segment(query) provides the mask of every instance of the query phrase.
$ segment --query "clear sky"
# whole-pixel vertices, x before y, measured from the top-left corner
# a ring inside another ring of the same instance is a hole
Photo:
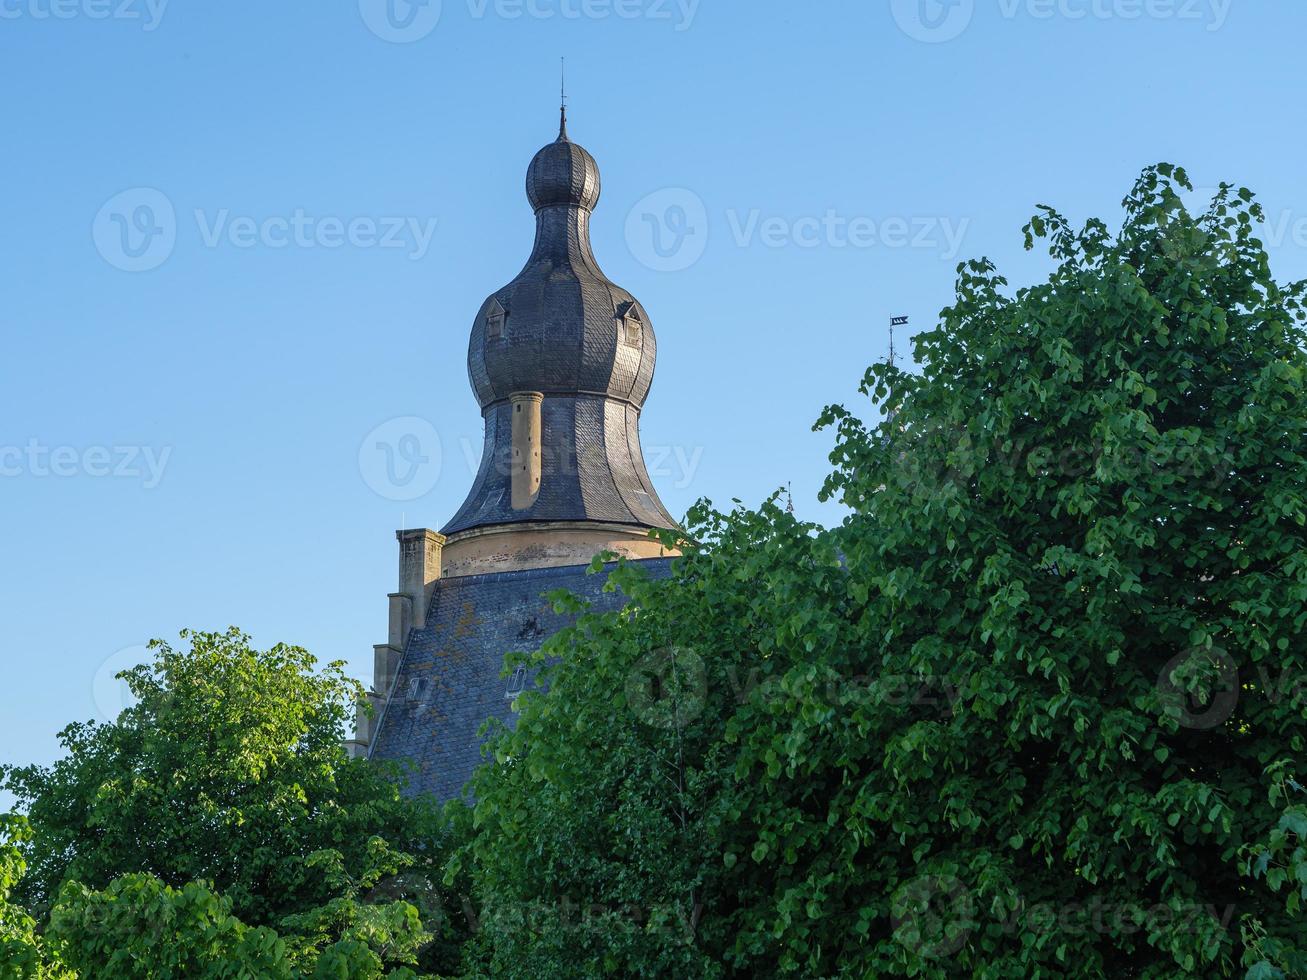
[[[1280,278],[1307,277],[1302,58],[1307,12],[1300,0],[823,0],[807,3],[766,0],[263,0],[0,0],[0,79],[4,93],[0,207],[0,762],[50,761],[64,723],[111,714],[122,697],[108,676],[139,659],[148,638],[237,623],[263,644],[294,641],[370,680],[372,644],[385,640],[386,593],[395,589],[397,527],[441,527],[468,492],[482,435],[465,368],[468,331],[482,298],[517,274],[534,227],[521,185],[529,159],[556,131],[559,56],[568,57],[571,134],[598,157],[605,185],[593,232],[601,264],[651,311],[660,344],[657,378],[643,419],[644,446],[663,499],[678,516],[699,496],[753,503],[790,481],[800,516],[835,523],[839,510],[816,502],[832,437],[809,429],[826,402],[853,399],[864,366],[886,354],[889,317],[908,314],[921,330],[949,300],[957,261],[987,254],[1018,284],[1040,275],[1046,260],[1022,253],[1020,227],[1038,202],[1111,221],[1140,168],[1163,159],[1185,164],[1199,185],[1233,179],[1257,189],[1273,218],[1268,237]]]

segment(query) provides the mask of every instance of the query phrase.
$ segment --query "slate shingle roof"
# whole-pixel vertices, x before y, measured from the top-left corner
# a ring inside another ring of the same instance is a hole
[[[588,566],[570,566],[442,579],[437,582],[426,628],[410,633],[391,700],[382,715],[373,744],[372,758],[415,761],[417,767],[411,791],[431,793],[443,801],[460,795],[474,768],[482,762],[479,729],[492,716],[512,725],[511,700],[505,695],[511,680],[501,677],[505,655],[510,652],[533,652],[541,647],[547,637],[568,623],[568,618],[555,614],[544,594],[563,588],[589,599],[596,610],[619,608],[626,600],[619,592],[603,593],[607,573],[588,574]],[[668,575],[673,559],[649,559],[639,565],[655,578]]]
[[[631,294],[607,278],[596,261],[590,241],[591,210],[599,201],[599,171],[593,157],[564,134],[537,154],[528,172],[528,195],[536,211],[537,229],[533,251],[520,275],[486,299],[473,324],[468,353],[469,378],[486,420],[482,468],[466,501],[442,532],[449,535],[485,525],[547,521],[586,521],[675,528],[675,522],[660,501],[641,459],[638,418],[652,383],[658,347],[649,315]],[[544,393],[541,492],[533,507],[515,512],[511,507],[511,430],[508,397],[517,392]],[[626,317],[639,321],[640,330],[622,330]]]

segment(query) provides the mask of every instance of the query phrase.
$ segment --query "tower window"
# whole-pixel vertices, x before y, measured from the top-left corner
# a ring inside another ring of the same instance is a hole
[[[622,303],[616,312],[619,320],[618,335],[619,343],[629,346],[639,347],[642,343],[643,323],[639,313],[633,302]]]
[[[491,303],[486,315],[486,334],[487,340],[493,340],[502,339],[506,334],[507,310],[496,300]]]
[[[523,693],[525,686],[525,678],[526,670],[525,666],[519,665],[514,672],[507,687],[505,697],[509,700],[513,700]]]

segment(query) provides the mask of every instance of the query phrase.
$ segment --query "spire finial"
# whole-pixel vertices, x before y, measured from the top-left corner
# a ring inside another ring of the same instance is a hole
[[[559,59],[561,64],[560,79],[560,99],[561,103],[560,112],[560,130],[558,140],[561,142],[568,142],[569,138],[567,132],[567,118],[566,113],[567,107],[566,84],[566,74],[565,57]]]

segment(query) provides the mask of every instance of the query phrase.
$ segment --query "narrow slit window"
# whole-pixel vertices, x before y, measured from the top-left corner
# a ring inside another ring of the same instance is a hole
[[[526,670],[525,666],[518,666],[509,681],[505,696],[507,700],[513,700],[522,694],[525,688],[526,676]]]

